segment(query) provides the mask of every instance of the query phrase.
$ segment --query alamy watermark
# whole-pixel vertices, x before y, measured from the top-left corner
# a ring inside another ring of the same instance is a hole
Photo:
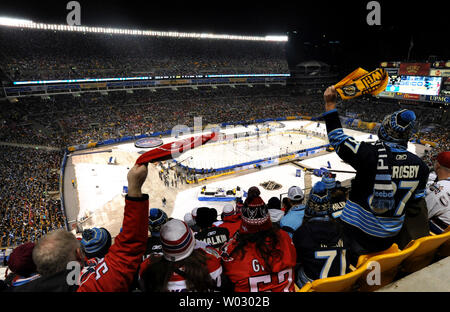
[[[372,26],[377,25],[377,26],[381,25],[381,6],[379,2],[377,1],[371,1],[367,3],[366,8],[368,10],[370,10],[366,18],[366,21],[369,26]]]

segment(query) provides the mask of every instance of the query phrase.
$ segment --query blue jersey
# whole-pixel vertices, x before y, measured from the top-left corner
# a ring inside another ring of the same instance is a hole
[[[326,123],[329,141],[341,159],[353,167],[356,171],[356,175],[352,183],[350,194],[342,213],[340,219],[348,225],[373,238],[391,238],[397,235],[401,229],[405,218],[405,211],[410,203],[425,196],[425,190],[429,173],[429,169],[421,159],[401,145],[383,142],[389,158],[387,165],[390,171],[390,178],[393,186],[395,203],[393,208],[382,212],[373,210],[370,204],[373,194],[379,156],[378,148],[374,143],[359,142],[344,133],[336,109],[323,114]]]
[[[295,231],[293,237],[293,242],[297,252],[297,262],[299,265],[298,275],[306,275],[307,279],[312,280],[347,274],[348,269],[349,259],[347,252],[348,246],[348,242],[344,236],[340,222],[332,220],[332,217],[327,216],[325,217],[318,217],[312,218],[303,223],[302,226]]]

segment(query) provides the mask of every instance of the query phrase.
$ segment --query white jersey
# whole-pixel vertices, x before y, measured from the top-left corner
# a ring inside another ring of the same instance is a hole
[[[434,183],[428,187],[426,191],[427,193],[425,198],[426,200],[428,211],[428,215],[429,219],[436,218],[445,223],[447,226],[450,225],[450,177],[445,180],[441,180]]]

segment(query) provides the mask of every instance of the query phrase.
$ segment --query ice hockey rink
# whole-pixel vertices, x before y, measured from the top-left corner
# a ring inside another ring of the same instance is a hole
[[[120,228],[124,204],[123,187],[127,185],[127,172],[134,164],[140,153],[149,149],[136,148],[133,142],[108,147],[100,152],[83,151],[83,155],[71,155],[75,175],[79,209],[78,220],[91,216],[90,226],[103,226],[110,229],[113,235],[117,234]],[[154,167],[142,189],[150,195],[150,206],[162,208],[172,217],[181,219],[195,207],[205,206],[217,208],[219,215],[225,203],[219,202],[198,201],[198,194],[202,186],[228,188],[232,189],[238,186],[245,191],[252,186],[259,186],[262,198],[267,202],[272,196],[281,197],[294,184],[305,190],[305,175],[303,171],[300,177],[296,177],[296,170],[301,168],[291,163],[249,172],[248,174],[231,175],[227,178],[214,179],[203,181],[198,184],[186,185],[178,189],[165,187],[158,177],[157,171]],[[200,168],[218,168],[233,164],[237,164],[253,160],[275,156],[286,153],[283,149],[292,145],[292,151],[328,144],[328,139],[319,136],[326,133],[325,124],[316,122],[296,121],[283,121],[285,127],[273,129],[268,135],[264,133],[257,137],[243,137],[222,142],[212,142],[182,154],[176,159],[180,161],[192,157],[189,167]],[[334,152],[301,161],[300,165],[316,169],[328,166],[328,160],[332,170],[349,171],[354,172],[353,168],[346,164]],[[360,141],[374,141],[378,138],[359,131],[344,129],[345,132]],[[242,133],[256,130],[256,126],[239,126],[221,130],[224,134]],[[280,189],[270,191],[263,188],[260,184],[271,181],[281,185]],[[337,180],[344,181],[352,178],[354,173],[337,173]],[[163,144],[192,136],[192,134],[176,137],[163,138]],[[295,133],[294,129],[300,129],[316,132],[314,136]],[[118,159],[116,164],[106,164],[111,155]],[[163,208],[161,201],[162,196],[167,198],[167,206]],[[321,178],[311,175],[311,184],[317,182]],[[408,149],[415,154],[415,145],[410,143]]]

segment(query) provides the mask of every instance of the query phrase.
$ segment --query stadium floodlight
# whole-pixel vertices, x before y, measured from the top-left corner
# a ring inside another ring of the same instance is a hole
[[[288,41],[288,36],[283,36],[272,35],[264,36],[246,36],[222,34],[200,33],[193,33],[170,31],[133,30],[127,29],[106,28],[100,27],[78,26],[61,25],[36,23],[30,20],[12,18],[4,17],[0,17],[0,26],[16,27],[38,29],[44,30],[65,31],[89,33],[104,33],[115,34],[136,35],[140,35],[162,37],[187,38],[208,39],[242,40],[249,41],[283,42]]]
[[[284,42],[288,41],[288,36],[272,35],[269,35],[265,36],[265,38],[267,41],[277,41]]]
[[[35,24],[30,20],[21,19],[5,17],[0,17],[0,25],[7,26],[16,26],[14,27],[26,25],[32,26],[30,25]]]

